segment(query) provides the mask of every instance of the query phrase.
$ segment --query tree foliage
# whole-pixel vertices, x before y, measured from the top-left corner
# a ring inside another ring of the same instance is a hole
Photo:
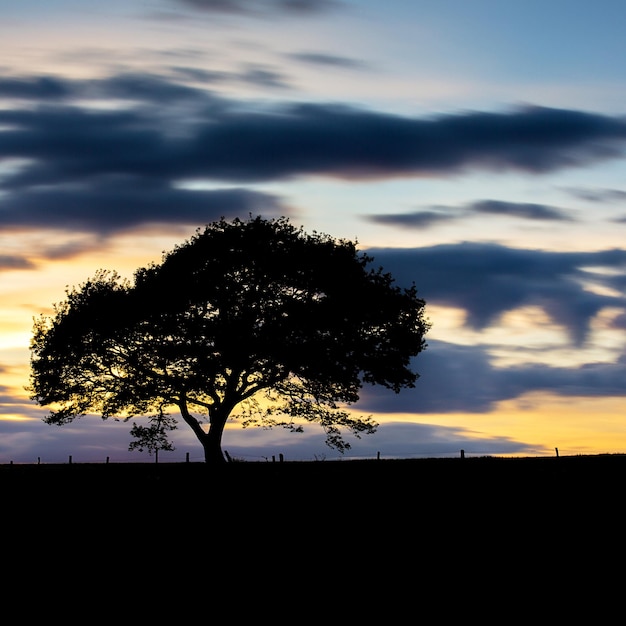
[[[155,419],[175,409],[203,444],[206,462],[223,462],[222,435],[228,419],[240,416],[244,425],[282,426],[300,431],[304,422],[319,422],[327,434],[327,444],[342,451],[350,447],[341,434],[345,429],[355,435],[374,432],[377,425],[368,417],[355,417],[346,409],[358,400],[363,383],[381,385],[395,391],[414,386],[418,376],[411,368],[411,360],[426,347],[424,336],[430,326],[424,317],[424,301],[417,297],[416,286],[398,288],[390,274],[372,266],[372,258],[357,250],[356,243],[313,232],[309,235],[283,218],[272,220],[251,217],[247,220],[218,221],[198,230],[192,238],[163,255],[161,262],[137,270],[132,281],[122,279],[116,272],[101,270],[83,284],[68,290],[64,302],[55,305],[54,315],[35,319],[31,350],[31,398],[51,410],[45,422],[62,425],[88,413],[126,419],[144,415]]]

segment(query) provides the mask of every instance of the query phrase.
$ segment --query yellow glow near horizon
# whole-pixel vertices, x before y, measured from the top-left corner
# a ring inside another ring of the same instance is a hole
[[[463,429],[464,437],[475,438],[478,445],[486,439],[503,437],[529,446],[537,453],[503,453],[496,456],[539,456],[555,454],[555,448],[562,455],[626,453],[626,399],[610,397],[562,397],[551,394],[531,393],[512,400],[502,401],[490,413],[472,413],[426,414],[418,416],[409,414],[388,414],[375,416],[379,423],[400,421]],[[466,443],[466,453],[476,455],[485,454],[482,450],[473,450]]]

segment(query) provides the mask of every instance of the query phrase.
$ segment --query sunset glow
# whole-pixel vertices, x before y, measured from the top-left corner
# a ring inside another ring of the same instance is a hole
[[[82,283],[103,268],[127,278],[220,217],[285,216],[305,229],[355,241],[404,286],[415,282],[431,325],[426,350],[413,361],[420,376],[415,387],[396,395],[366,386],[353,411],[376,418],[380,431],[355,441],[344,458],[459,455],[536,456],[626,453],[626,135],[624,67],[626,5],[602,0],[593,4],[564,1],[509,3],[496,0],[421,2],[352,0],[291,2],[276,0],[140,0],[93,2],[20,0],[0,10],[0,463],[103,459],[149,461],[148,453],[128,452],[130,424],[89,415],[61,428],[43,423],[47,411],[29,399],[30,343],[35,318],[52,313],[69,288]],[[303,434],[243,429],[234,421],[225,432],[224,447],[240,458],[258,460],[280,453],[297,460],[340,456],[325,446],[318,426],[308,426]],[[163,461],[202,456],[192,433],[182,424],[171,434],[176,450],[162,455]]]

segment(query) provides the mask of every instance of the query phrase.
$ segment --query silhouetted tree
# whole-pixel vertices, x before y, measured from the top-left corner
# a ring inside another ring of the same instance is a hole
[[[101,270],[84,284],[66,291],[66,300],[56,305],[54,316],[35,319],[31,350],[31,399],[52,409],[44,422],[61,426],[89,412],[125,420],[135,416],[164,415],[166,410],[177,409],[202,444],[206,462],[225,462],[220,443],[228,418],[239,417],[244,425],[281,426],[301,432],[303,423],[318,421],[326,432],[326,444],[342,452],[351,446],[342,439],[341,428],[355,435],[374,432],[377,426],[370,417],[353,417],[345,408],[357,401],[363,384],[378,384],[397,392],[414,384],[418,376],[411,368],[411,359],[426,347],[424,336],[430,325],[423,317],[425,302],[417,296],[416,286],[400,288],[383,269],[369,267],[373,259],[358,251],[355,243],[296,228],[285,217],[273,220],[250,217],[247,221],[222,219],[196,231],[195,236],[162,256],[162,262],[136,270],[133,282],[121,278],[116,272]]]
[[[158,463],[159,450],[168,451],[172,451],[175,449],[167,437],[167,432],[177,428],[176,421],[168,415],[160,413],[155,416],[150,416],[149,421],[149,426],[138,425],[134,421],[130,433],[135,440],[129,444],[129,451],[137,450],[142,453],[145,448],[150,455],[155,454],[155,462]]]

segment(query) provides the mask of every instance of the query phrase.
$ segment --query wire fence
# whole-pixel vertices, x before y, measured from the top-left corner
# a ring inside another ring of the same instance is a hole
[[[90,463],[94,464],[123,463],[203,463],[205,460],[203,452],[193,453],[187,452],[183,454],[170,451],[162,451],[154,454],[131,457],[127,456],[107,455],[100,460],[91,457],[87,459],[71,454],[64,457],[55,456],[51,457],[38,457],[32,460],[10,460],[1,464],[59,464]],[[488,450],[476,450],[457,449],[446,451],[439,451],[435,454],[431,452],[400,453],[388,452],[383,454],[379,451],[374,455],[354,455],[346,454],[329,456],[325,454],[316,454],[309,458],[288,459],[305,462],[377,460],[390,460],[444,458],[495,457],[516,457],[529,455],[498,454],[494,455]],[[239,452],[231,454],[226,450],[223,450],[228,462],[281,462],[288,460],[285,454],[254,454]],[[542,457],[551,456],[559,457],[559,449],[555,448],[555,455],[540,454],[534,455]]]

